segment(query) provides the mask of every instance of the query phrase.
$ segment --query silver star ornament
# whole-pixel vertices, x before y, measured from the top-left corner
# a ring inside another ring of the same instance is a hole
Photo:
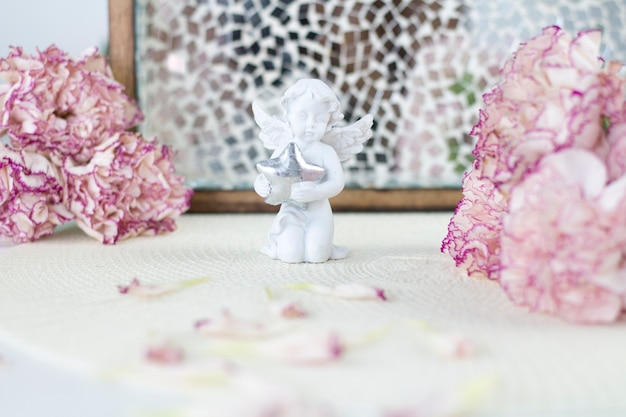
[[[266,197],[265,202],[272,205],[278,205],[290,200],[290,197],[292,184],[307,181],[319,181],[325,174],[324,168],[316,165],[310,164],[304,160],[301,150],[294,142],[290,142],[285,148],[277,157],[260,162],[256,164],[257,171],[265,176],[270,183],[270,194]],[[299,205],[301,203],[293,202]]]

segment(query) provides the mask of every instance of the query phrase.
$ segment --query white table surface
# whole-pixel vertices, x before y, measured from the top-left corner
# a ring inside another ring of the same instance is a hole
[[[511,304],[497,283],[466,278],[438,248],[451,213],[336,214],[336,242],[352,249],[349,259],[317,265],[289,265],[268,259],[257,251],[273,218],[269,215],[184,215],[177,231],[165,236],[132,239],[114,246],[103,246],[71,226],[35,243],[0,249],[0,357],[0,416],[20,417],[155,416],[154,411],[176,410],[198,399],[198,391],[189,392],[166,378],[139,379],[143,366],[138,354],[154,334],[191,338],[193,320],[214,316],[224,308],[253,317],[262,310],[264,287],[292,297],[282,286],[295,282],[314,282],[330,285],[356,281],[385,289],[390,300],[384,303],[340,300],[298,291],[297,296],[314,314],[300,326],[332,327],[346,338],[386,330],[377,340],[349,350],[337,363],[322,367],[297,367],[243,357],[235,359],[242,368],[285,384],[310,400],[335,406],[335,416],[389,416],[380,410],[406,410],[412,402],[434,393],[456,395],[458,386],[486,375],[494,380],[474,407],[461,410],[461,415],[488,417],[525,416],[626,416],[626,326],[623,321],[611,326],[579,326],[551,317],[529,313]],[[411,322],[417,321],[466,336],[476,347],[475,355],[460,360],[438,357],[421,346]],[[163,282],[211,275],[209,283],[151,301],[128,299],[119,294],[116,287],[136,276],[146,282]],[[226,401],[223,389],[202,386],[201,398]]]
[[[0,368],[0,415],[10,417],[96,417],[127,416],[137,415],[153,410],[173,408],[181,403],[182,399],[116,383],[99,380],[43,361],[33,355],[0,341],[0,350],[4,361]]]
[[[61,364],[46,360],[15,341],[10,337],[3,337],[0,333],[0,417],[99,417],[132,416],[156,410],[175,408],[181,404],[182,399],[175,395],[169,395],[100,379],[95,379],[88,375],[69,369]],[[11,246],[0,246],[0,266],[4,256],[10,256]]]

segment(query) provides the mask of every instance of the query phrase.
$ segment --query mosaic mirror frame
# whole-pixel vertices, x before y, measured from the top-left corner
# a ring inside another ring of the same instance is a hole
[[[251,111],[251,101],[263,102],[269,112],[280,115],[279,100],[283,91],[298,78],[319,78],[327,82],[340,97],[347,124],[370,112],[375,117],[374,134],[363,152],[344,164],[347,188],[331,202],[335,210],[434,210],[454,208],[461,196],[460,185],[463,173],[471,164],[474,139],[468,135],[479,114],[480,96],[498,82],[500,66],[521,41],[539,33],[543,26],[556,24],[571,32],[602,25],[606,39],[603,55],[626,50],[618,34],[625,21],[626,7],[612,0],[543,0],[535,2],[472,0],[328,0],[315,2],[300,0],[109,0],[110,24],[110,58],[115,76],[139,102],[146,116],[141,132],[173,147],[177,153],[177,168],[195,189],[191,211],[275,211],[251,190],[255,162],[266,158]]]

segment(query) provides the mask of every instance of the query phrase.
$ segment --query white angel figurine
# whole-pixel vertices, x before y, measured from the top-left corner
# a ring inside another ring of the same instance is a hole
[[[334,127],[343,117],[337,97],[325,83],[316,79],[304,79],[298,81],[285,92],[281,100],[284,111],[283,117],[270,116],[253,103],[254,118],[261,129],[260,137],[265,147],[273,151],[271,159],[257,163],[258,174],[253,188],[267,203],[281,206],[261,251],[272,258],[291,263],[306,262],[324,262],[328,260],[346,258],[348,249],[333,245],[334,222],[329,199],[339,194],[344,187],[344,175],[341,162],[362,150],[364,142],[371,137],[372,115],[367,115],[352,125],[345,127]]]

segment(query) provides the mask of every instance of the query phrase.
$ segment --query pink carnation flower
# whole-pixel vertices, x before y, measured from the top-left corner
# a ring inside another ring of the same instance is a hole
[[[87,162],[91,158],[94,147],[110,136],[110,132],[125,130],[141,121],[142,115],[136,104],[123,93],[124,87],[115,81],[103,55],[94,50],[87,52],[84,57],[74,60],[53,45],[42,52],[38,52],[33,56],[25,55],[21,48],[12,48],[8,57],[0,60],[0,77],[8,83],[0,86],[0,131],[5,130],[10,136],[12,145],[18,149],[40,153],[51,158],[56,164],[61,165],[66,156],[70,155],[79,163]]]
[[[623,225],[626,217],[623,213],[626,208],[626,176],[607,185],[608,176],[604,163],[589,151],[572,149],[549,155],[543,158],[537,169],[512,191],[508,214],[504,215],[501,245],[501,260],[500,283],[514,303],[527,306],[532,310],[559,315],[569,320],[581,322],[612,322],[623,309],[622,291],[626,290],[626,271],[622,262],[626,251],[626,229]]]
[[[607,102],[603,113],[602,126],[606,133],[609,150],[607,158],[607,164],[610,179],[616,179],[626,174],[626,102],[623,100],[626,95],[626,78],[619,76],[618,72],[622,67],[621,63],[611,62],[608,67],[606,73],[605,81],[615,93]]]
[[[614,320],[622,309],[622,297],[626,292],[626,284],[621,277],[626,274],[626,265],[621,266],[621,247],[625,246],[626,204],[621,186],[626,180],[626,79],[617,73],[622,64],[612,62],[605,66],[598,57],[601,35],[599,31],[585,31],[573,40],[558,27],[549,27],[536,37],[523,44],[502,70],[503,81],[484,97],[485,105],[471,134],[478,137],[474,153],[476,160],[463,182],[463,198],[451,220],[442,246],[468,274],[499,280],[513,301],[539,311],[557,314],[572,320],[589,322]],[[564,171],[564,158],[570,158],[586,168],[578,171],[570,164]]]
[[[626,121],[619,123],[612,123],[607,136],[609,143],[610,151],[606,159],[609,174],[611,179],[616,179],[626,174]],[[626,108],[624,113],[626,117]]]
[[[575,147],[593,150],[602,155],[606,154],[606,144],[602,128],[601,121],[606,103],[618,96],[623,97],[623,90],[618,86],[606,82],[607,74],[602,68],[602,62],[598,57],[602,32],[596,30],[583,32],[573,41],[564,31],[554,26],[543,30],[542,34],[524,43],[502,70],[503,82],[492,91],[484,96],[485,108],[481,111],[479,121],[470,134],[479,137],[474,152],[477,158],[491,158],[491,163],[482,164],[481,175],[490,179],[505,193],[529,171],[545,155],[564,148]]]
[[[70,158],[66,159],[63,171],[66,184],[64,191],[64,201],[75,216],[78,226],[89,235],[107,244],[112,244],[120,240],[139,235],[152,235],[175,230],[175,218],[189,208],[192,190],[184,186],[182,178],[175,175],[170,153],[168,148],[143,139],[141,135],[128,132],[115,134],[95,148],[93,158],[85,165],[78,165]]]
[[[64,206],[62,202],[62,186],[58,171],[45,157],[30,153],[13,151],[0,143],[0,235],[11,239],[16,243],[28,242],[53,233],[55,226],[62,224],[70,220],[73,216]]]
[[[501,217],[507,210],[509,192],[544,156],[557,150],[575,146],[606,153],[607,147],[601,123],[603,107],[608,100],[621,92],[615,83],[610,89],[605,81],[607,74],[600,69],[601,63],[597,57],[600,39],[600,31],[587,31],[572,41],[566,33],[555,27],[548,27],[538,36],[521,45],[514,57],[506,63],[502,71],[504,81],[484,96],[485,108],[480,111],[479,120],[470,134],[479,137],[474,152],[476,161],[463,183],[464,196],[449,225],[449,231],[441,249],[451,254],[458,265],[467,269],[469,274],[498,279]]]
[[[489,180],[479,178],[481,160],[476,159],[473,164],[473,169],[467,173],[463,181],[464,196],[458,206],[449,226],[448,234],[443,241],[441,250],[448,253],[455,259],[456,265],[465,269],[470,276],[485,277],[496,280],[499,268],[499,254],[501,226],[501,218],[507,208],[507,200]]]

